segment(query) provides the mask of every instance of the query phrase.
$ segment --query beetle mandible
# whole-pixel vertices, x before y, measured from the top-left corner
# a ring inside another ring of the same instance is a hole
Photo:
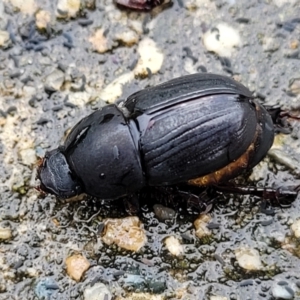
[[[108,105],[84,118],[72,129],[63,145],[47,153],[38,169],[38,177],[41,183],[40,189],[62,198],[67,198],[84,193],[103,199],[114,199],[139,190],[146,186],[162,186],[183,183],[200,186],[208,186],[223,183],[251,169],[263,159],[272,145],[274,137],[274,127],[271,117],[264,107],[254,99],[253,95],[246,87],[230,78],[219,75],[204,73],[180,77],[159,85],[142,90],[131,95],[120,105]]]

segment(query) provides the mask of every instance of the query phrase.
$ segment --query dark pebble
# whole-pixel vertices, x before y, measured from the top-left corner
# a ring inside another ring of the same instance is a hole
[[[255,282],[251,279],[247,279],[249,280],[244,280],[239,283],[239,286],[243,287],[251,285],[255,284],[253,283]]]
[[[98,226],[97,233],[97,235],[101,235],[103,231],[105,226],[104,223],[100,223]]]
[[[196,239],[193,238],[195,237],[191,235],[186,233],[182,233],[181,236],[181,238],[190,242],[192,242]]]
[[[34,51],[38,52],[44,49],[46,46],[42,44],[39,44],[34,47]]]
[[[211,222],[212,223],[207,224],[207,228],[213,230],[211,229],[216,229],[220,228],[220,224]]]
[[[175,218],[176,214],[175,210],[172,209],[159,204],[157,204],[153,206],[153,209],[156,216],[160,221],[170,220]]]
[[[114,278],[115,277],[123,276],[125,273],[125,271],[120,270],[113,273]]]
[[[25,84],[26,84],[30,81],[33,81],[33,79],[28,75],[20,79],[21,82]]]
[[[89,19],[79,19],[78,22],[79,25],[84,26],[88,26],[92,24],[93,24],[93,20]]]
[[[19,66],[19,61],[17,57],[13,55],[9,54],[9,58],[13,60],[15,67],[18,68]]]
[[[0,110],[0,116],[4,117],[5,119],[7,116],[6,112],[4,112],[1,108]]]
[[[65,16],[69,13],[66,11],[62,10],[58,8],[57,7],[57,11],[61,16]]]
[[[73,39],[71,35],[69,33],[65,32],[61,35],[63,35],[63,37],[65,37],[69,43],[73,43]]]
[[[283,281],[279,281],[277,284],[281,286],[287,286],[288,284],[288,282],[281,280]]]
[[[50,120],[45,118],[41,118],[35,123],[38,125],[43,125],[49,122]]]
[[[224,67],[231,68],[231,63],[229,58],[225,57],[219,57],[219,61],[220,60],[222,66]]]
[[[287,58],[294,59],[300,59],[300,54],[299,50],[297,50],[293,52],[286,55]]]
[[[7,114],[14,115],[17,111],[17,107],[16,106],[12,106],[8,108],[6,112]]]
[[[63,109],[63,105],[57,105],[52,107],[52,111],[56,112],[62,110]]]
[[[268,226],[272,224],[273,223],[273,219],[268,219],[270,220],[262,221],[259,223],[263,226]]]
[[[132,63],[128,66],[129,70],[133,70],[135,67],[138,61],[137,57],[136,59],[134,59]]]
[[[207,73],[207,70],[205,66],[201,65],[197,68],[197,70],[198,72]]]
[[[184,7],[184,3],[183,0],[177,0],[179,7],[183,8]]]
[[[78,107],[76,105],[70,102],[67,101],[63,104],[67,107],[74,108]]]
[[[183,51],[187,52],[186,53],[186,57],[190,58],[193,62],[194,65],[197,61],[198,63],[198,58],[197,58],[193,55],[192,50],[188,47],[183,47]]]
[[[71,43],[67,42],[63,42],[63,46],[69,49],[74,48],[74,45]]]
[[[17,78],[23,73],[19,70],[17,70],[11,73],[9,74],[11,75],[9,75],[11,79],[16,78]]]
[[[214,258],[222,265],[224,266],[225,264],[225,262],[222,257],[218,254],[214,254]]]
[[[247,24],[250,23],[250,19],[249,18],[241,17],[239,18],[238,19],[237,17],[236,22],[243,24]]]
[[[148,78],[151,78],[152,76],[152,72],[150,68],[146,67],[146,69],[148,74]]]

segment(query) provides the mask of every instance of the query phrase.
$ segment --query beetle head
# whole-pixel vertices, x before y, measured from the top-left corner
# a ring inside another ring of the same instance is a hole
[[[39,189],[47,193],[53,194],[61,198],[67,198],[72,197],[81,193],[81,187],[79,182],[73,175],[70,169],[67,161],[64,154],[62,152],[60,148],[47,152],[41,164],[38,169],[38,177],[41,182]]]

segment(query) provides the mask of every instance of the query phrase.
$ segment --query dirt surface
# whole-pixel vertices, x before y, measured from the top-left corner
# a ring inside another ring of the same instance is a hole
[[[112,1],[75,0],[66,6],[65,1],[34,1],[0,0],[0,262],[0,299],[84,299],[84,291],[101,281],[116,299],[280,299],[300,299],[300,241],[295,229],[300,215],[299,198],[288,208],[261,209],[261,202],[251,196],[223,196],[210,212],[210,236],[197,237],[193,223],[198,216],[179,209],[172,220],[160,222],[150,204],[143,206],[141,219],[147,238],[147,244],[137,253],[104,244],[101,238],[102,221],[107,217],[122,218],[127,215],[121,202],[104,203],[100,200],[85,198],[80,202],[62,203],[52,196],[43,196],[34,187],[38,160],[45,152],[60,145],[69,129],[90,112],[110,102],[125,98],[133,92],[179,76],[199,72],[210,72],[231,76],[245,85],[265,104],[280,106],[298,113],[300,102],[300,1],[177,0],[158,7],[150,12],[136,12],[116,7]],[[299,122],[291,120],[292,132],[287,135],[280,134],[266,159],[254,169],[249,180],[251,185],[281,187],[300,185]],[[79,253],[89,262],[89,268],[76,283],[66,272],[66,258]],[[182,247],[176,255],[170,253],[164,241],[173,235]],[[258,264],[250,268],[238,260],[245,249],[250,263],[258,259]],[[210,32],[219,44],[211,51],[214,46],[209,38]]]

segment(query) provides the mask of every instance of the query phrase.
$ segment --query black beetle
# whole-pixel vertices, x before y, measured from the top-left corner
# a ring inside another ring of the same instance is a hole
[[[147,88],[135,93],[119,105],[108,105],[81,120],[72,130],[65,141],[64,145],[47,153],[38,169],[38,177],[41,182],[40,189],[62,198],[66,198],[85,193],[103,199],[114,199],[139,190],[146,186],[162,186],[183,183],[201,186],[208,186],[223,183],[251,169],[263,159],[272,145],[274,137],[274,128],[272,118],[263,106],[254,99],[251,93],[246,87],[230,78],[213,74],[194,74],[177,78],[154,87]]]

